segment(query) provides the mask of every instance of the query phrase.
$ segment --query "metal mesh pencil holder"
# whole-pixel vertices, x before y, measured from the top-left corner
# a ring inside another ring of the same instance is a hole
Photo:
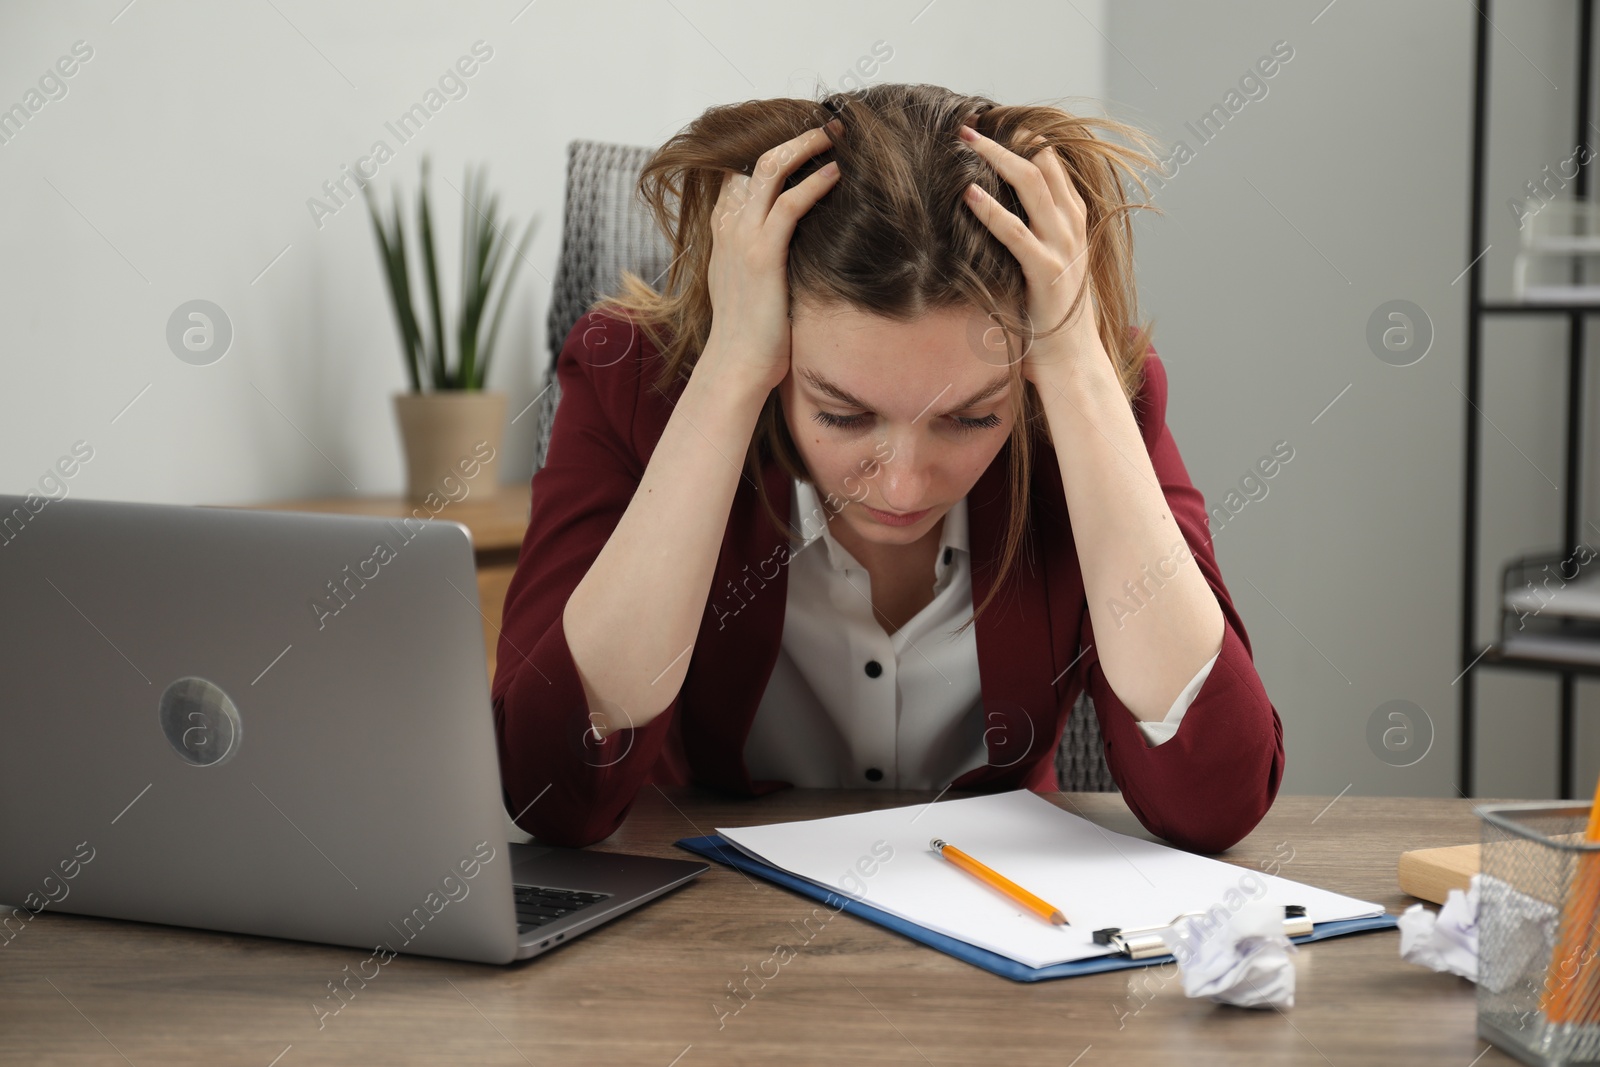
[[[1478,806],[1482,824],[1478,919],[1477,1034],[1523,1063],[1545,1067],[1600,1063],[1600,875],[1600,844],[1585,841],[1590,807],[1570,802],[1539,802]]]

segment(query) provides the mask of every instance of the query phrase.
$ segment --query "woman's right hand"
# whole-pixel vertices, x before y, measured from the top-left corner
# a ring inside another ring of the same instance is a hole
[[[731,172],[725,176],[711,220],[713,237],[708,273],[708,285],[713,314],[707,346],[726,367],[747,375],[764,396],[783,381],[790,369],[790,331],[787,266],[788,248],[797,222],[838,180],[838,163],[831,162],[781,194],[784,181],[807,159],[832,145],[827,131],[839,129],[837,118],[824,127],[812,129],[765,152],[755,164],[753,177]]]

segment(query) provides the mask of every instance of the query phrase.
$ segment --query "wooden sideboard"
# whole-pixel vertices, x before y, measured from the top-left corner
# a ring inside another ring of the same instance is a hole
[[[477,567],[477,580],[489,675],[492,681],[504,602],[528,522],[531,497],[528,484],[502,485],[488,492],[470,494],[459,502],[449,503],[437,517],[465,525],[471,533]],[[299,511],[400,518],[408,517],[419,511],[426,515],[428,509],[401,496],[355,496],[278,501],[243,506],[261,509]]]

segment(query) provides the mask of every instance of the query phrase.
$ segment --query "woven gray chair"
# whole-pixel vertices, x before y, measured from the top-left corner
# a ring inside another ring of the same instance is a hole
[[[555,372],[561,348],[577,321],[599,297],[617,293],[624,268],[657,286],[671,261],[671,247],[637,192],[637,177],[654,148],[575,139],[569,146],[562,243],[547,322],[548,361],[544,388],[535,411],[535,470],[544,465],[561,390]],[[1073,791],[1117,791],[1106,762],[1092,703],[1086,691],[1078,698],[1056,755],[1057,778],[1062,789]]]
[[[561,348],[575,324],[598,298],[618,293],[622,271],[627,268],[657,286],[670,262],[671,248],[637,191],[638,175],[654,148],[574,139],[569,145],[562,243],[547,322],[548,359],[545,386],[536,413],[535,471],[544,465],[560,390],[555,371]]]
[[[1101,734],[1092,700],[1086,687],[1077,698],[1056,754],[1057,781],[1063,791],[1118,792],[1105,757]]]

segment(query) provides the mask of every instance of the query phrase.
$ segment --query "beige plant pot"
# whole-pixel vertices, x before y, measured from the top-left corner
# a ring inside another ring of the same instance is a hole
[[[448,502],[458,502],[470,493],[491,492],[495,487],[507,407],[507,394],[499,391],[444,391],[422,394],[406,392],[394,394],[394,406],[406,463],[408,499],[436,510]]]

